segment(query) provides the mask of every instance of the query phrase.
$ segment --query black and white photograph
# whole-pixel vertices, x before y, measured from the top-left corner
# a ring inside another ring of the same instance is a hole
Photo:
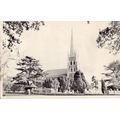
[[[0,28],[2,29],[1,36],[2,34],[1,41],[0,76],[1,80],[0,86],[1,90],[1,95],[3,98],[18,97],[30,96],[33,98],[36,96],[56,96],[72,96],[70,97],[79,96],[120,96],[120,53],[120,21],[0,21]]]

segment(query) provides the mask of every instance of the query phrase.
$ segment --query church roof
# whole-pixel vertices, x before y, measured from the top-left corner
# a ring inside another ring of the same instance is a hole
[[[46,71],[47,75],[45,76],[50,77],[58,77],[62,76],[67,75],[67,69],[55,69],[51,70],[48,70]]]

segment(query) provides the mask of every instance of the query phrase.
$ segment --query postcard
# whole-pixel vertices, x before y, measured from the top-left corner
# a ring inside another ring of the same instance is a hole
[[[53,97],[84,97],[97,96],[95,97],[104,96],[120,96],[120,54],[119,56],[120,48],[120,21],[1,21],[0,24],[0,60],[0,92],[1,98],[21,98],[26,97],[30,98],[39,97]]]

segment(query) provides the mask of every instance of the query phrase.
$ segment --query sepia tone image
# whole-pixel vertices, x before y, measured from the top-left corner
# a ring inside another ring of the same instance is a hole
[[[1,97],[18,96],[33,96],[31,97],[38,96],[119,96],[120,94],[120,36],[120,21],[5,21],[1,21],[0,24],[1,31],[0,34],[1,35],[0,40],[1,44],[0,45],[0,91]]]

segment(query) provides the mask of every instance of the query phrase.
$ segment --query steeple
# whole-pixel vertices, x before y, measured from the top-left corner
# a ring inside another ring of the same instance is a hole
[[[74,50],[73,41],[73,31],[71,28],[71,38],[70,42],[71,40],[70,50],[70,54],[68,58],[68,62],[67,73],[67,77],[69,81],[68,82],[70,85],[70,80],[74,80],[74,75],[77,70],[77,66],[76,55]]]
[[[75,55],[73,42],[73,29],[71,29],[71,40],[70,53],[70,57],[74,57]]]

